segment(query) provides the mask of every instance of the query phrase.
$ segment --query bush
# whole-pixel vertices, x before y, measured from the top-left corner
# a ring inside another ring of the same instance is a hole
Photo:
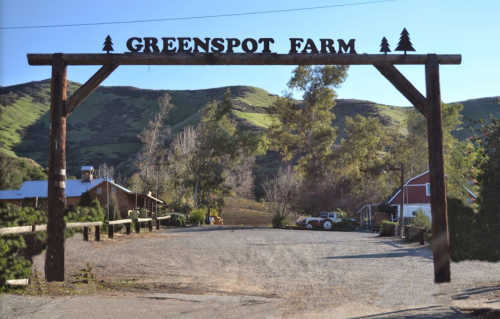
[[[286,226],[288,222],[287,217],[287,215],[281,214],[278,209],[273,212],[272,222],[271,220],[273,226],[277,227],[282,226]]]
[[[333,224],[334,229],[341,230],[354,230],[355,226],[356,226],[355,221],[351,220],[351,218],[345,212],[340,209],[337,209],[337,212],[338,216],[341,220]]]
[[[74,208],[69,209],[65,211],[65,222],[97,222],[101,221],[105,224],[101,227],[101,232],[107,232],[107,221],[106,217],[97,200],[91,202],[90,207],[86,207],[78,206]],[[66,237],[72,237],[76,232],[80,232],[82,230],[79,228],[66,228]]]
[[[478,226],[476,222],[477,215],[472,208],[464,204],[462,200],[456,198],[448,197],[448,212],[449,230],[450,252],[450,256],[451,260],[456,262],[464,260],[468,260],[481,259],[478,255],[481,246],[480,239],[480,235],[477,230]]]
[[[432,224],[430,218],[425,214],[421,208],[420,208],[415,212],[415,216],[412,223],[412,226],[425,228],[426,230],[426,241],[429,242],[432,236],[429,232],[432,228]],[[413,233],[410,238],[411,241],[418,241],[419,239],[418,233]]]
[[[197,208],[193,210],[192,210],[189,216],[189,219],[192,225],[196,225],[200,224],[203,225],[205,220],[207,209],[205,208]]]
[[[0,242],[0,292],[6,290],[5,282],[9,279],[14,279],[29,278],[31,271],[32,257],[41,253],[45,247],[45,232],[38,232],[34,234],[16,234],[2,235]],[[8,227],[25,226],[35,224],[43,224],[47,222],[47,217],[45,212],[28,207],[23,208],[9,204],[5,204],[0,210],[0,227]],[[25,244],[29,241],[29,247]]]
[[[82,193],[81,198],[79,202],[78,206],[90,207],[92,203],[92,200],[90,192],[86,191],[87,192]]]
[[[170,213],[171,217],[170,221],[172,226],[185,226],[186,224],[186,216],[182,214],[178,213]]]
[[[398,227],[400,223],[387,221],[386,220],[382,222],[380,230],[380,236],[384,237],[388,237],[395,236],[395,227]]]

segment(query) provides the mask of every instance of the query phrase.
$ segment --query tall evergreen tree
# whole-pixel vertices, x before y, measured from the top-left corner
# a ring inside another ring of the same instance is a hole
[[[337,132],[332,126],[332,121],[335,117],[331,109],[335,106],[336,93],[334,89],[339,87],[347,77],[348,66],[298,66],[292,73],[288,86],[290,90],[284,97],[279,97],[269,110],[273,119],[272,125],[269,127],[268,134],[271,149],[279,151],[287,161],[297,158],[299,162],[299,170],[303,176],[313,178],[317,176],[324,176],[328,175],[325,165],[325,158],[331,151],[331,147],[337,136]],[[297,90],[302,96],[303,101],[297,101],[292,98],[292,90]]]
[[[410,40],[408,31],[404,28],[401,34],[400,40],[396,49],[394,50],[397,51],[404,51],[405,56],[406,54],[406,52],[409,51],[415,51]]]

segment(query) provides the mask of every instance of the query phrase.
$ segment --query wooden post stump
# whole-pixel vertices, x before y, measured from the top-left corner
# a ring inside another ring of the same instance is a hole
[[[89,239],[88,240],[89,234],[89,228],[87,227],[83,227],[83,239],[84,241],[88,241]]]
[[[127,223],[125,224],[126,230],[126,234],[129,235],[131,234],[131,223]]]
[[[156,230],[160,230],[160,221],[158,218],[156,221]]]
[[[148,227],[150,232],[154,231],[153,230],[152,224],[152,220],[149,220],[148,223]]]
[[[140,231],[140,222],[137,220],[136,219],[135,225],[135,229],[136,233],[138,233],[139,235]]]
[[[95,241],[100,241],[100,239],[101,227],[99,226],[95,226]]]
[[[114,225],[109,225],[108,223],[108,238],[113,239],[114,233]]]

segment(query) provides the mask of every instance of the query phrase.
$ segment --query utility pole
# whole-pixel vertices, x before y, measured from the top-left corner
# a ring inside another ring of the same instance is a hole
[[[399,238],[403,238],[403,234],[404,216],[404,182],[405,184],[404,173],[405,167],[403,161],[400,168],[390,168],[390,170],[396,171],[400,171],[400,186],[401,192],[400,190],[401,196],[400,208],[399,229]]]
[[[106,176],[107,192],[107,219],[109,223],[109,189],[108,176]]]

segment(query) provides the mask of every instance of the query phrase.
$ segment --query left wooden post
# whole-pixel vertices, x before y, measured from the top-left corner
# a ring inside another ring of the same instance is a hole
[[[64,221],[66,160],[65,158],[66,140],[66,112],[65,105],[67,94],[67,68],[63,58],[62,53],[53,54],[52,65],[51,97],[50,120],[49,157],[48,188],[48,213],[47,236],[47,248],[45,262],[45,277],[48,282],[57,281],[64,281],[64,275],[65,271],[64,262],[65,223]]]

